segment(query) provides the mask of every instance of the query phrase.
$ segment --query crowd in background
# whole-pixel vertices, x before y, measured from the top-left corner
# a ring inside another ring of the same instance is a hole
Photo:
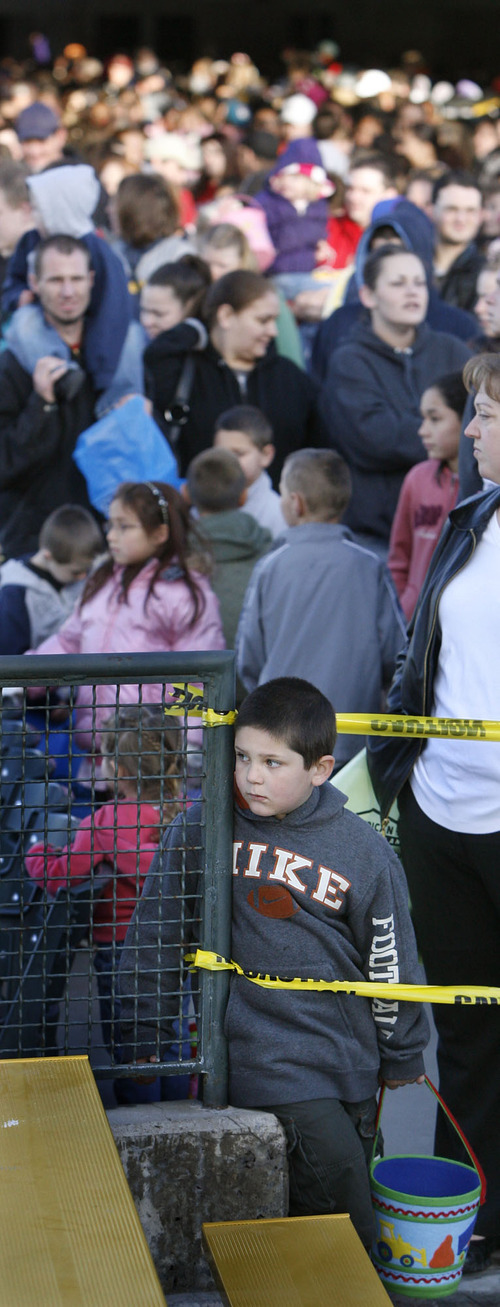
[[[107,652],[236,648],[239,697],[261,683],[287,674],[312,681],[340,711],[381,711],[397,665],[391,703],[404,712],[498,719],[498,455],[480,423],[500,423],[500,145],[500,76],[488,86],[432,80],[418,51],[407,52],[395,70],[345,68],[333,41],[312,52],[286,51],[280,78],[267,81],[244,52],[225,60],[199,58],[187,74],[173,74],[150,49],[113,55],[104,65],[76,43],[53,60],[41,37],[24,67],[7,58],[0,65],[0,275],[1,281],[0,432],[0,653]],[[435,744],[395,779],[392,759],[371,763],[381,804],[402,796],[402,825],[429,981],[494,984],[498,904],[492,868],[498,844],[498,763],[484,748],[482,781],[471,782],[469,754],[442,763]],[[500,1080],[489,1011],[474,1031],[473,1066],[458,1056],[463,1017],[440,1019],[441,1069],[447,1098],[491,1170],[482,1264],[500,1243],[498,1170],[488,1145]],[[423,873],[415,849],[436,846],[430,826],[442,828],[447,895],[460,898],[451,963],[426,923],[439,868],[426,872],[426,907],[418,899]],[[82,453],[82,437],[113,417],[108,453],[120,455],[120,472],[105,505],[91,489],[93,452]],[[469,894],[455,889],[450,867],[461,835],[462,874],[475,882],[476,945],[466,935]],[[82,688],[75,712],[83,781],[89,708]],[[158,442],[142,476],[134,475],[135,452],[145,452],[146,422],[152,420]],[[363,739],[345,736],[338,741],[337,769],[362,747]],[[478,1114],[476,1089],[480,1068],[492,1101]],[[474,538],[470,556],[453,544],[453,522],[461,541]],[[473,640],[465,629],[464,604],[475,614]],[[138,795],[125,776],[122,798],[129,806]],[[148,807],[149,855],[154,845],[155,816]],[[458,561],[467,581],[455,591]],[[110,841],[103,807],[103,848]],[[147,686],[154,706],[159,688]]]

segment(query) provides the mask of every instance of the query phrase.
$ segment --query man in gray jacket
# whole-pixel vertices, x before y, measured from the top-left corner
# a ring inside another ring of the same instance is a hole
[[[238,673],[247,691],[278,676],[299,676],[312,682],[328,698],[338,712],[380,712],[384,689],[391,683],[396,657],[406,638],[405,625],[388,571],[379,557],[357,544],[341,520],[350,498],[350,476],[346,464],[334,451],[305,449],[292,454],[284,464],[280,489],[284,515],[289,527],[276,548],[255,566],[242,611],[236,643]],[[343,766],[364,744],[362,736],[340,735],[336,755],[337,768]]]

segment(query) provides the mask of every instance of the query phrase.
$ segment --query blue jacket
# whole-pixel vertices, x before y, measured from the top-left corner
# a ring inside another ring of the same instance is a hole
[[[359,299],[359,289],[363,282],[364,268],[374,234],[381,228],[390,226],[400,238],[405,248],[417,254],[423,261],[428,279],[429,301],[426,322],[435,331],[446,332],[468,342],[480,336],[481,328],[473,315],[444,302],[432,284],[432,267],[434,236],[434,229],[426,214],[408,200],[399,200],[387,211],[384,204],[375,206],[373,221],[363,234],[356,252],[355,269],[346,291],[346,302],[319,326],[313,347],[312,370],[318,380],[323,381],[332,355],[337,348],[346,342],[363,316],[364,311]]]
[[[387,712],[413,717],[432,713],[434,681],[437,669],[441,642],[441,635],[438,618],[438,606],[444,588],[469,561],[494,512],[500,505],[500,486],[460,503],[451,513],[433,557],[409,631],[406,644],[399,656],[393,681],[387,700]],[[368,741],[368,763],[371,777],[383,819],[387,816],[394,801],[409,778],[425,742],[415,725],[415,735],[402,737],[371,736]]]
[[[401,486],[407,470],[427,457],[418,432],[421,424],[419,405],[422,392],[443,374],[461,370],[470,355],[464,343],[445,333],[432,331],[426,323],[419,326],[411,353],[399,352],[380,339],[368,324],[361,322],[353,331],[351,337],[333,356],[321,394],[320,407],[333,446],[344,457],[350,468],[352,480],[352,497],[344,519],[351,529],[388,541]]]
[[[132,315],[132,307],[124,271],[119,258],[103,239],[94,232],[89,232],[80,238],[89,250],[95,278],[86,320],[84,355],[85,366],[91,378],[94,389],[98,393],[108,388],[116,372]],[[25,234],[19,242],[9,262],[2,292],[2,310],[5,315],[13,312],[17,307],[21,292],[27,288],[28,258],[42,239],[37,231],[33,230]]]

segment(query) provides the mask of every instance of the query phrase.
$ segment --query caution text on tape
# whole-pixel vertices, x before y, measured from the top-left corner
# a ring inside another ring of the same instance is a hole
[[[196,968],[211,970],[232,970],[245,979],[264,988],[271,989],[342,993],[364,997],[400,1001],[425,1002],[444,1004],[473,1005],[500,1005],[500,988],[480,986],[445,986],[386,983],[363,981],[328,981],[296,977],[287,977],[245,970],[233,960],[229,961],[215,952],[198,950],[193,954],[186,955],[186,961]]]

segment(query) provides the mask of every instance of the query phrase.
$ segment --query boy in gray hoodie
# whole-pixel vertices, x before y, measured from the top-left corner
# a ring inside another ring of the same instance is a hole
[[[314,686],[297,678],[279,678],[257,688],[243,701],[236,729],[232,957],[247,972],[327,980],[417,982],[420,974],[403,870],[387,842],[345,806],[345,796],[328,783],[334,764],[335,714],[329,702]],[[365,1246],[372,1240],[372,1215],[367,1164],[373,1144],[377,1087],[382,1077],[391,1089],[423,1078],[422,1050],[428,1041],[428,1024],[421,1005],[323,992],[263,988],[233,973],[226,1018],[230,1070],[229,1101],[234,1106],[271,1111],[279,1117],[287,1135],[290,1175],[290,1215],[310,1215],[347,1210]],[[168,828],[158,857],[154,859],[124,946],[121,962],[122,1030],[129,1060],[156,1060],[172,1039],[172,1018],[176,1015],[180,946],[193,944],[196,925],[181,931],[182,902],[188,895],[188,920],[199,921],[201,811],[195,804],[189,811],[189,846],[186,850],[182,817]],[[162,940],[160,977],[158,973],[158,938]],[[158,1011],[158,984],[163,987]],[[138,995],[134,981],[140,975]]]

